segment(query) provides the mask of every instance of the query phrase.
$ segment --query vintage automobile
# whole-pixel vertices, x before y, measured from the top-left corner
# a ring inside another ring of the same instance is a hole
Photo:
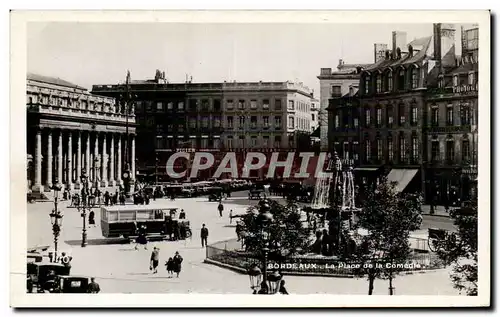
[[[250,189],[248,194],[248,198],[249,200],[253,200],[255,199],[259,200],[266,197],[265,193],[263,189]]]
[[[211,187],[208,192],[209,195],[208,196],[209,202],[215,201],[219,201],[222,199],[224,190],[222,187]]]
[[[33,292],[35,288],[37,293],[54,292],[56,289],[56,282],[57,276],[70,274],[70,267],[63,264],[57,263],[50,263],[32,262],[27,264],[27,278],[28,292]]]
[[[183,219],[177,219],[171,216],[165,216],[165,232],[167,236],[168,236],[170,240],[183,240],[192,236],[192,232],[190,226],[190,221]]]
[[[56,277],[55,283],[55,287],[54,292],[57,293],[87,293],[90,282],[88,277],[76,276],[66,276],[62,275]]]

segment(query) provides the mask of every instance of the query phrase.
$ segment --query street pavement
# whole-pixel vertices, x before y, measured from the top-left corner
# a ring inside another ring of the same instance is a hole
[[[248,205],[258,201],[247,201],[244,195],[224,201],[225,208],[223,218],[219,217],[216,202],[209,202],[206,197],[179,199],[172,202],[164,199],[151,201],[151,206],[168,206],[173,205],[185,209],[194,237],[184,241],[167,241],[150,243],[147,250],[142,249],[134,250],[134,244],[104,244],[99,226],[88,228],[88,246],[84,248],[80,247],[82,224],[82,219],[76,208],[67,208],[69,202],[62,202],[60,206],[64,212],[63,225],[60,239],[59,252],[65,251],[73,256],[71,275],[95,276],[103,293],[177,293],[246,294],[251,293],[248,276],[202,262],[206,256],[206,250],[201,247],[200,232],[201,226],[204,222],[209,229],[208,243],[235,238],[235,226],[229,224],[228,212],[232,208],[235,215],[244,213]],[[363,278],[343,278],[299,276],[286,276],[287,290],[293,294],[367,294],[368,282]],[[395,279],[396,294],[407,295],[457,295],[450,282],[448,268],[431,272],[400,276]],[[28,204],[28,246],[41,245],[53,245],[49,214],[54,205],[49,202]],[[168,278],[164,264],[177,250],[184,257],[180,278]],[[160,247],[160,266],[158,274],[152,274],[149,270],[149,262],[152,246]],[[388,282],[376,280],[374,293],[384,295],[388,293]],[[100,223],[100,212],[96,210],[96,224]]]

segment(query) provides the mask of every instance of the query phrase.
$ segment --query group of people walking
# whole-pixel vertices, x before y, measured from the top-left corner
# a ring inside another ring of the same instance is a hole
[[[177,278],[178,277],[181,271],[183,259],[177,250],[172,258],[171,256],[165,263],[165,266],[169,277],[172,278],[175,272]],[[158,247],[154,247],[150,259],[150,265],[149,269],[154,273],[152,274],[158,274],[158,269],[160,258],[160,250]]]

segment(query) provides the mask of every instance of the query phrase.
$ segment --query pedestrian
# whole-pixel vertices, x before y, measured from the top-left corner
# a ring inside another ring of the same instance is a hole
[[[182,266],[181,266],[183,259],[180,255],[178,251],[177,250],[173,259],[174,265],[174,271],[177,275],[177,279],[178,278],[181,271]]]
[[[136,239],[135,251],[136,250],[138,250],[138,245],[144,245],[144,249],[147,250],[147,241],[146,232],[146,228],[143,224],[138,230],[138,236]]]
[[[95,227],[95,214],[93,210],[92,209],[89,213],[88,222],[89,222],[89,226],[91,226],[91,225]]]
[[[87,292],[92,294],[96,294],[100,292],[100,288],[99,284],[95,282],[95,278],[93,277],[91,278],[91,282],[88,286]]]
[[[150,270],[154,271],[153,272],[153,274],[156,274],[159,261],[159,248],[155,247],[154,247],[151,255],[150,262]]]
[[[179,215],[179,219],[186,219],[186,214],[184,210],[185,209],[181,209],[181,211]]]
[[[110,195],[109,191],[106,191],[104,195],[104,200],[105,206],[108,206],[109,204],[110,199]]]
[[[172,257],[170,257],[166,263],[166,268],[169,276],[167,277],[171,278],[173,277],[174,269],[174,262]]]
[[[208,228],[206,228],[205,224],[203,224],[201,230],[201,241],[202,247],[205,247],[207,244],[207,240],[209,233]]]
[[[219,202],[218,208],[220,216],[221,217],[223,216],[223,212],[224,208],[222,202]]]
[[[232,208],[229,213],[229,216],[230,224],[232,224],[233,212]]]
[[[278,291],[280,294],[289,295],[289,294],[286,289],[285,286],[285,281],[284,279],[280,281],[280,286]]]

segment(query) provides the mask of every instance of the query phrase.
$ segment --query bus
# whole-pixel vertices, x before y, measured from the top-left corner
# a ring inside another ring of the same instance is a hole
[[[176,214],[180,208],[176,206],[165,206],[135,205],[116,205],[112,206],[102,206],[100,212],[102,236],[107,237],[120,237],[129,238],[137,235],[137,229],[145,225],[147,235],[166,235],[165,228],[166,221],[172,214]]]

